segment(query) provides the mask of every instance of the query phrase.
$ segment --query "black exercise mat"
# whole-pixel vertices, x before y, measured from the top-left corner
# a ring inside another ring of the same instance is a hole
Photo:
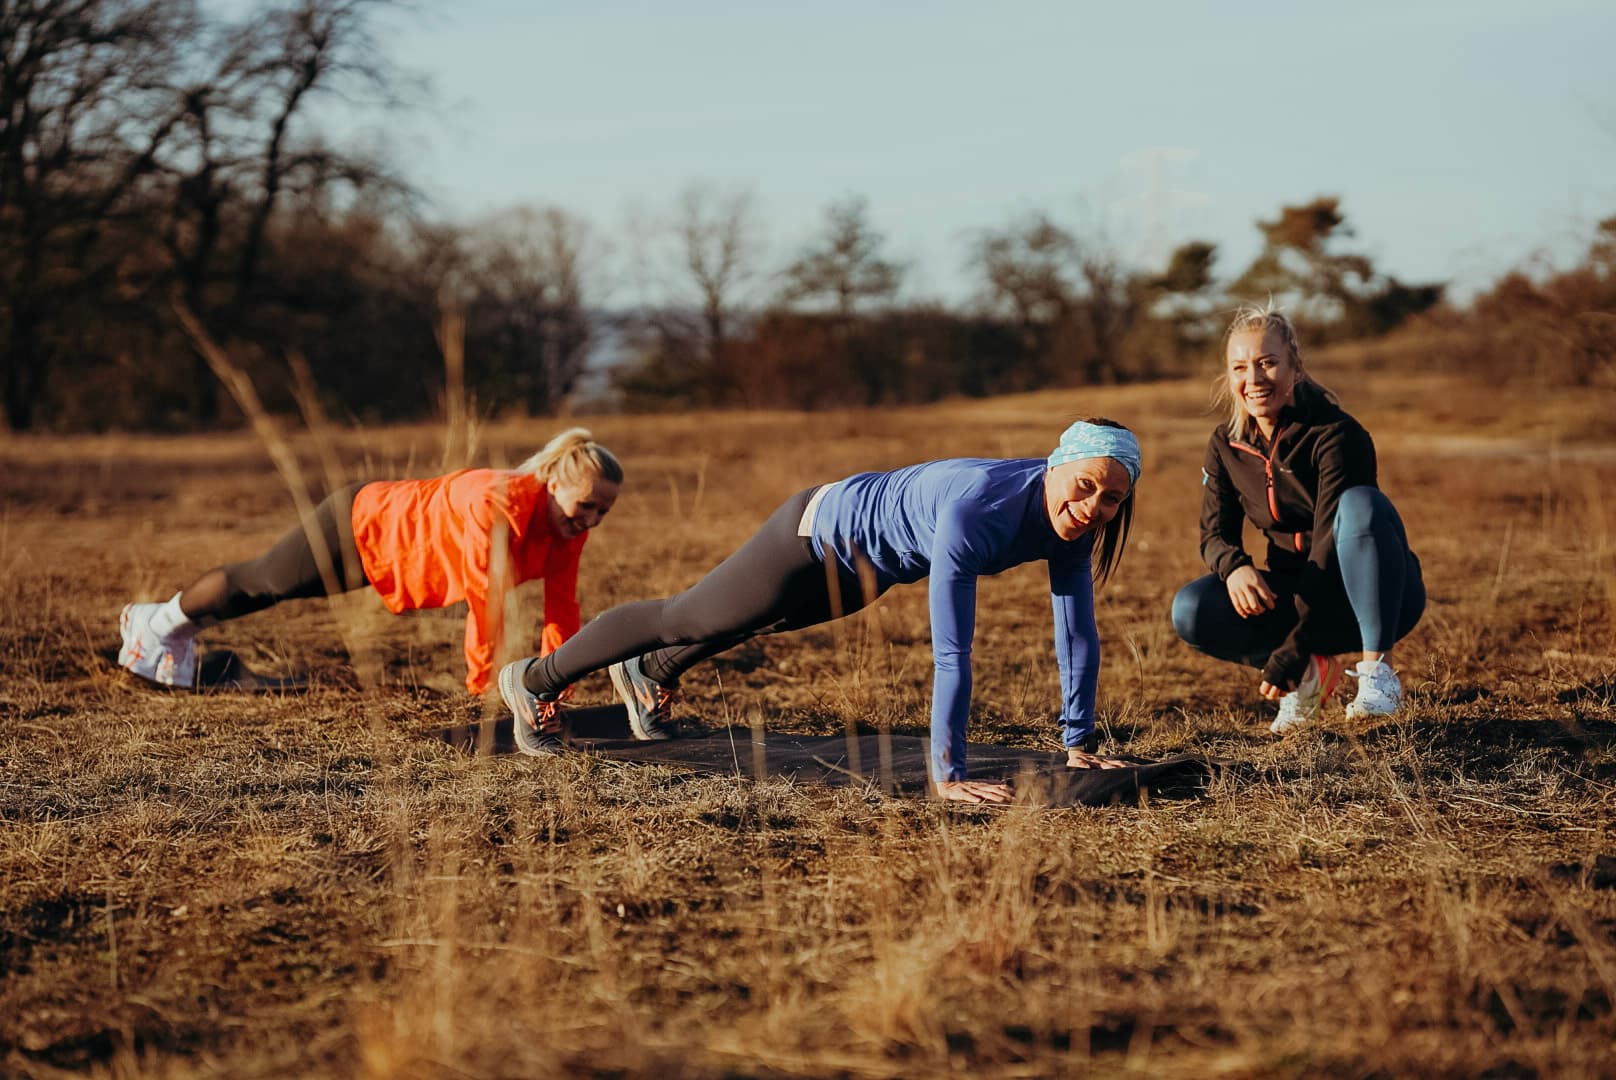
[[[783,778],[805,783],[873,785],[900,793],[926,792],[929,739],[914,735],[805,736],[730,727],[665,741],[637,741],[629,737],[625,712],[620,705],[568,710],[566,739],[571,747],[615,760],[671,765],[712,773]],[[1010,780],[1040,803],[1055,805],[1101,805],[1137,801],[1143,792],[1172,796],[1198,793],[1209,776],[1213,765],[1201,757],[1184,756],[1153,762],[1131,757],[1123,769],[1067,769],[1064,753],[1035,751],[983,744],[969,744],[969,758],[972,778]],[[489,754],[516,753],[510,716],[438,730],[425,733],[469,752]]]

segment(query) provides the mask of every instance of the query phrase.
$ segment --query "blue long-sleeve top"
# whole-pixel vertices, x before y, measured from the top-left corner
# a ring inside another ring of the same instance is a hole
[[[929,577],[929,606],[935,672],[931,710],[931,776],[936,780],[966,779],[966,727],[972,691],[970,658],[974,634],[977,579],[1036,559],[1048,562],[1054,618],[1054,640],[1062,688],[1061,720],[1065,746],[1080,746],[1093,730],[1100,652],[1094,613],[1091,559],[1094,533],[1066,542],[1057,537],[1044,509],[1044,459],[946,459],[886,472],[857,474],[829,489],[815,512],[811,539],[819,559],[834,559],[855,574],[861,559],[873,569],[879,590]]]

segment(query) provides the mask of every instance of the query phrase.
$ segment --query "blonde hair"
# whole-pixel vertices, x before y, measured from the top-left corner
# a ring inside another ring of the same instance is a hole
[[[1246,303],[1238,306],[1222,337],[1222,343],[1226,365],[1227,345],[1233,334],[1258,330],[1265,336],[1271,332],[1278,332],[1297,374],[1297,385],[1307,383],[1331,402],[1340,404],[1335,394],[1312,378],[1305,367],[1296,329],[1290,319],[1270,301],[1265,304]],[[1227,410],[1227,430],[1231,439],[1249,439],[1253,422],[1243,405],[1230,391],[1227,369],[1223,366],[1213,386],[1213,406]]]
[[[594,441],[588,428],[576,427],[559,433],[542,448],[517,467],[518,471],[531,473],[544,482],[554,479],[565,485],[577,484],[592,476],[599,476],[615,484],[622,484],[624,472],[621,463],[609,450]]]

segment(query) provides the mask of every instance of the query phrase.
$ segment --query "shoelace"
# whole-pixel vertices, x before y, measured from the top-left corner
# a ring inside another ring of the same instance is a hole
[[[538,729],[541,733],[550,734],[559,734],[563,728],[560,712],[561,707],[560,702],[550,701],[537,701]]]
[[[655,725],[659,727],[671,727],[675,724],[671,716],[671,706],[681,696],[679,691],[659,687],[656,696],[656,703],[648,715],[648,719],[652,719]]]
[[[1359,693],[1365,688],[1377,691],[1384,692],[1381,687],[1376,685],[1374,673],[1363,673],[1353,668],[1343,668],[1343,674],[1359,681]]]

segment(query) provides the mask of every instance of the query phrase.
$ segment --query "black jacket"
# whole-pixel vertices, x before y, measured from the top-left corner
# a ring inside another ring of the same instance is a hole
[[[1252,521],[1268,538],[1268,567],[1295,588],[1299,621],[1284,643],[1271,654],[1264,668],[1263,679],[1277,686],[1292,685],[1301,676],[1308,655],[1343,652],[1342,640],[1357,640],[1356,624],[1334,556],[1332,527],[1341,493],[1354,486],[1376,486],[1376,458],[1373,442],[1366,430],[1311,383],[1297,384],[1294,403],[1281,412],[1271,446],[1254,427],[1250,442],[1232,441],[1224,424],[1212,432],[1203,467],[1203,505],[1201,517],[1201,554],[1208,567],[1223,580],[1240,567],[1254,563],[1242,544],[1243,518]]]

